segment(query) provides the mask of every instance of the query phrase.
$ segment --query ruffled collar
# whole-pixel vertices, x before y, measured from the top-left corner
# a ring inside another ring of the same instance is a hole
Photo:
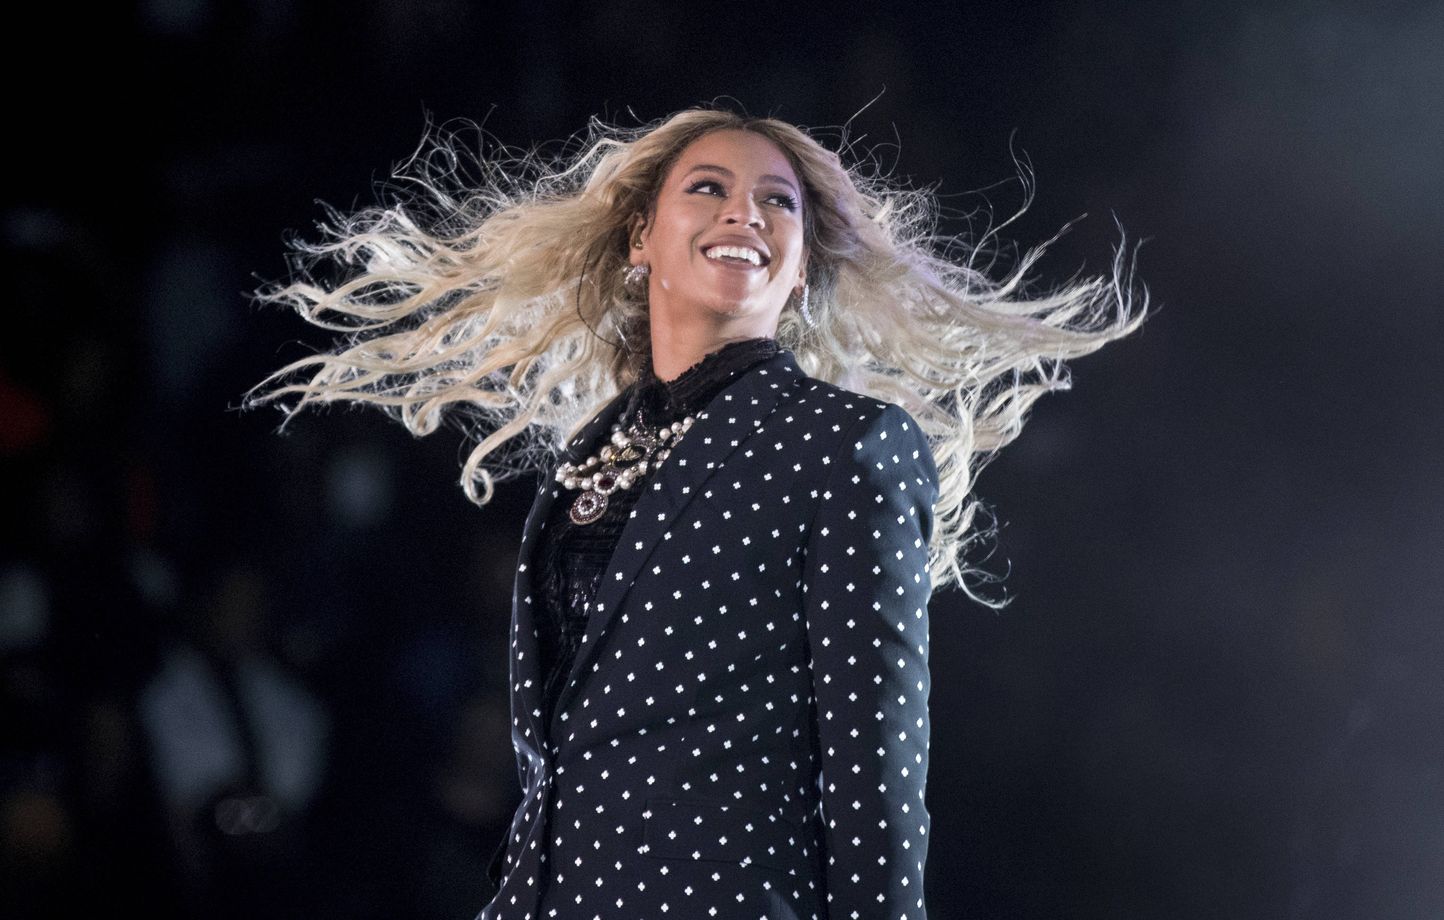
[[[634,390],[622,418],[634,418],[639,411],[648,425],[666,424],[702,410],[725,385],[750,367],[777,354],[781,349],[772,337],[757,337],[731,342],[707,354],[671,381],[662,381],[655,375],[650,354],[646,358]]]

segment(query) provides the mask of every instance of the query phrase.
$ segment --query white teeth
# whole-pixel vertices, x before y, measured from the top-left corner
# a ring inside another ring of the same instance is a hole
[[[760,266],[762,261],[760,253],[749,247],[720,245],[709,248],[704,254],[708,259],[718,259],[724,257],[745,260],[756,266]]]

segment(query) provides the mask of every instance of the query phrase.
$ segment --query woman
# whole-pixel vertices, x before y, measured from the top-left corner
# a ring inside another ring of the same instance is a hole
[[[491,429],[468,458],[462,484],[478,503],[489,500],[493,474],[482,463],[507,444],[508,473],[530,466],[546,469],[522,538],[510,634],[513,740],[525,796],[492,865],[498,891],[480,918],[921,918],[930,821],[924,798],[929,732],[928,601],[933,588],[968,582],[961,554],[978,504],[968,496],[976,469],[1018,433],[1029,405],[1044,392],[1066,386],[1061,360],[1091,351],[1138,326],[1120,249],[1111,278],[1095,278],[1031,301],[1016,298],[1037,249],[1000,283],[932,247],[930,199],[865,181],[803,131],[778,121],[699,108],[632,135],[607,135],[557,171],[531,160],[493,169],[460,201],[419,169],[429,199],[340,219],[330,240],[302,250],[361,268],[335,288],[308,277],[261,293],[349,336],[341,348],[281,368],[252,402],[298,394],[288,414],[313,401],[360,400],[390,408],[418,435],[467,408]]]

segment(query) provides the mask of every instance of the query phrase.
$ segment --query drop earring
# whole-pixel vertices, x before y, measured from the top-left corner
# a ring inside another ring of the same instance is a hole
[[[625,271],[623,277],[624,285],[635,290],[643,287],[646,280],[650,273],[650,266],[645,263],[629,266]]]
[[[811,328],[816,328],[816,322],[809,309],[809,285],[805,283],[798,300],[798,311],[807,326]]]

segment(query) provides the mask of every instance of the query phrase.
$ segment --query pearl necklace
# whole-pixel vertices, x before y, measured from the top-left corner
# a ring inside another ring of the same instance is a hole
[[[639,415],[624,431],[620,422],[613,425],[609,444],[603,445],[600,451],[578,464],[562,463],[556,471],[555,480],[568,490],[581,490],[569,510],[569,517],[576,525],[586,525],[598,520],[606,510],[609,495],[618,489],[628,489],[665,460],[697,419],[693,414],[652,431],[646,428]]]

